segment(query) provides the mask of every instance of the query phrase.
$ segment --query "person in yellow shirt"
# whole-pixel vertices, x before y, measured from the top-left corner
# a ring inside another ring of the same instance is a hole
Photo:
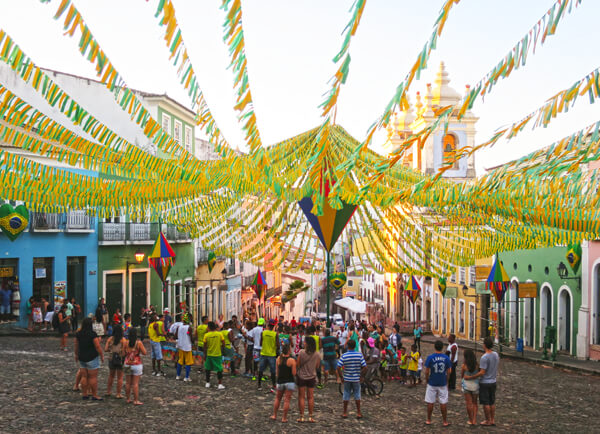
[[[201,367],[204,362],[205,358],[204,349],[204,337],[208,330],[208,316],[203,316],[201,319],[201,324],[197,326],[197,333],[198,341],[197,339],[198,350],[200,353],[200,361]],[[201,369],[198,370],[201,372]]]
[[[408,358],[408,372],[410,387],[415,387],[418,376],[418,362],[420,357],[420,353],[417,349],[417,345],[413,344],[411,347],[411,352]]]
[[[269,366],[272,386],[271,392],[275,393],[276,381],[276,361],[279,338],[278,333],[274,331],[275,321],[271,319],[268,325],[268,330],[264,330],[262,333],[262,346],[260,354],[260,360],[258,382],[258,390],[262,390],[261,383],[263,373],[267,365]]]
[[[222,383],[223,374],[222,355],[222,350],[225,344],[225,340],[222,333],[216,330],[217,328],[215,323],[211,321],[212,322],[208,322],[208,332],[204,335],[203,344],[205,351],[205,365],[204,363],[206,378],[206,388],[210,388],[210,375],[211,371],[215,371],[217,373],[218,383],[218,389],[225,389]]]
[[[153,369],[152,376],[165,376],[165,374],[161,368],[161,363],[163,358],[162,351],[161,342],[165,340],[165,336],[163,322],[158,320],[156,313],[151,318],[151,322],[148,328],[148,333],[151,345],[152,367]]]
[[[401,376],[401,384],[406,384],[406,379],[408,363],[408,357],[405,349],[402,345],[401,347],[399,357],[398,359],[400,372]]]

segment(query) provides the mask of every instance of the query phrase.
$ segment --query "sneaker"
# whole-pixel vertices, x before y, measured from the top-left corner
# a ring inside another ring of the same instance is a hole
[[[225,389],[225,386],[223,384],[219,384],[217,388],[219,389],[217,390],[221,390]]]
[[[165,373],[162,371],[161,371],[156,375],[159,376],[166,377],[166,373]]]
[[[254,381],[258,380],[257,379],[257,377],[256,376],[252,376],[251,380]]]
[[[157,376],[159,374],[157,372],[153,371],[151,375],[153,376]]]
[[[262,390],[262,386],[260,384],[257,389],[257,390],[261,391],[259,390]]]
[[[276,392],[277,391],[273,388],[270,388],[270,393],[271,393],[275,394]]]
[[[324,387],[324,385],[320,383],[319,385],[318,383],[317,387],[316,385],[317,389],[323,389]]]
[[[268,377],[264,376],[262,377],[262,381],[267,381],[270,379]]]
[[[205,385],[206,388],[210,388],[211,386],[211,385],[208,381]]]
[[[192,381],[191,378],[187,377],[182,380],[185,382],[190,382]]]
[[[178,375],[178,377],[177,375],[175,379],[177,380],[181,380],[182,379],[181,376]]]

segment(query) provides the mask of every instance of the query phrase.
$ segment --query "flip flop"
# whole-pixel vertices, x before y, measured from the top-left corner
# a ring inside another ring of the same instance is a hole
[[[82,396],[82,400],[89,400],[90,397],[88,396]]]
[[[316,420],[311,417],[309,417],[308,420],[309,423],[316,423]]]
[[[447,427],[451,425],[451,423],[447,422],[445,423],[443,423],[443,427]]]
[[[288,421],[288,419],[282,419],[281,422],[283,423],[287,423]]]
[[[430,425],[433,423],[429,420],[425,422],[426,425]]]
[[[103,401],[104,399],[100,397],[92,397],[91,400],[94,401]]]
[[[137,401],[132,404],[136,405],[143,405],[143,403],[139,401]]]
[[[342,414],[342,416],[341,417],[345,419],[349,417],[348,416],[347,414]]]
[[[357,415],[356,417],[357,419],[361,419],[364,417],[361,415]]]
[[[305,422],[303,417],[301,417],[297,419],[298,424],[299,423],[303,423]]]
[[[272,416],[268,417],[270,418],[270,420],[276,421],[276,417]]]
[[[123,396],[121,395],[116,395],[115,398],[118,399],[123,399]]]

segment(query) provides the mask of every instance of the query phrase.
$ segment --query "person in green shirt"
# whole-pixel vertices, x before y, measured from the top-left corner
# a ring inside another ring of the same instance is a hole
[[[208,324],[208,332],[205,333],[203,341],[205,352],[205,364],[204,364],[206,375],[206,388],[210,388],[210,375],[211,371],[215,371],[217,373],[218,383],[218,389],[225,389],[222,383],[223,374],[222,355],[222,349],[224,348],[225,342],[224,338],[221,332],[216,331],[217,328],[215,323],[211,321]]]
[[[262,346],[260,354],[260,360],[258,382],[258,390],[262,390],[261,383],[263,373],[268,363],[270,372],[272,385],[271,392],[275,392],[276,378],[276,363],[277,351],[279,340],[279,334],[274,330],[275,322],[274,320],[270,320],[268,326],[268,330],[264,330],[262,333]]]
[[[200,361],[201,365],[203,364],[205,359],[204,348],[204,337],[207,332],[208,328],[208,316],[203,316],[201,319],[201,324],[197,326],[198,346],[198,350],[200,353]],[[197,371],[201,372],[201,368]]]

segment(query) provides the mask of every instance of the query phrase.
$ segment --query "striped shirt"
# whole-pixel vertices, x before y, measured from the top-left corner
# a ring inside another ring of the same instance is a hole
[[[366,363],[362,354],[362,353],[355,351],[348,351],[342,355],[337,364],[338,368],[342,367],[344,368],[343,375],[344,382],[351,382],[356,383],[360,382],[360,376],[361,368],[366,366]]]

